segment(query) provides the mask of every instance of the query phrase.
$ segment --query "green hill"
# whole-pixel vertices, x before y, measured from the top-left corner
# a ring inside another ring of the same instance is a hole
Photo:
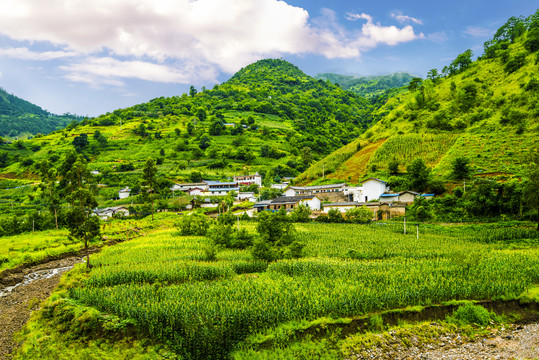
[[[10,140],[16,138],[25,138],[39,133],[44,134],[63,128],[73,121],[82,119],[72,115],[56,115],[44,110],[40,107],[6,92],[4,89],[0,88],[0,137]]]
[[[391,73],[393,74],[360,77],[356,76],[333,74],[335,73],[326,73],[318,74],[314,77],[317,79],[328,80],[333,83],[338,85],[344,89],[351,91],[361,96],[368,98],[375,98],[388,92],[395,93],[395,90],[404,86],[407,86],[414,76],[408,73],[401,72]]]
[[[327,178],[357,182],[369,176],[390,178],[389,164],[398,162],[400,174],[416,158],[420,158],[433,169],[433,173],[438,179],[449,180],[451,163],[458,157],[466,157],[470,162],[473,176],[503,179],[522,176],[532,154],[538,151],[538,141],[539,59],[539,22],[537,13],[526,19],[511,18],[496,34],[492,40],[485,43],[485,54],[475,61],[470,60],[473,53],[469,50],[460,55],[439,74],[431,71],[428,78],[410,86],[409,92],[389,99],[382,107],[373,112],[373,116],[381,119],[355,141],[345,146],[314,165],[299,177],[299,182],[308,183],[320,178],[324,167]]]
[[[143,162],[149,157],[158,159],[159,173],[171,179],[195,179],[201,177],[226,178],[236,174],[258,172],[269,177],[295,176],[306,169],[312,161],[319,159],[355,139],[371,125],[373,105],[364,98],[330,83],[307,76],[295,66],[283,60],[261,60],[242,69],[228,81],[209,90],[198,91],[192,87],[190,93],[168,98],[157,98],[145,103],[122,109],[71,125],[65,129],[27,142],[19,142],[0,150],[0,170],[5,176],[32,177],[36,172],[35,162],[48,157],[57,163],[75,148],[90,160],[90,167],[108,175],[104,175],[107,183],[132,183],[139,178]]]

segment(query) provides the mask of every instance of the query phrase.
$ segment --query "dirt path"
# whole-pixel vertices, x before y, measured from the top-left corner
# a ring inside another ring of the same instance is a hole
[[[57,285],[62,274],[70,268],[66,268],[48,278],[32,281],[26,284],[15,287],[11,291],[3,293],[4,296],[0,296],[0,359],[9,359],[11,353],[17,345],[13,339],[13,334],[20,330],[28,320],[32,311],[37,309],[39,303],[48,297]],[[64,268],[69,267],[81,262],[81,258],[78,256],[53,261],[24,269],[22,273],[17,274],[18,277],[49,269]]]
[[[349,359],[407,360],[517,360],[534,360],[539,359],[539,323],[533,323],[524,325],[509,325],[505,328],[493,330],[488,335],[480,337],[474,340],[463,337],[456,333],[446,334],[439,337],[435,343],[422,344],[418,339],[413,337],[408,339],[411,346],[405,344],[390,331],[388,336],[393,336],[385,347],[376,347],[365,352],[359,352],[355,355],[350,356]]]

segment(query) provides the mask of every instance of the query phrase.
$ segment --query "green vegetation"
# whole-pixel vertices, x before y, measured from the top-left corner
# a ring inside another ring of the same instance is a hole
[[[38,134],[46,134],[64,127],[73,122],[82,120],[82,117],[69,114],[59,115],[52,114],[35,105],[6,92],[4,89],[0,88],[0,138],[4,138],[4,140],[13,140],[19,138],[26,138],[34,136]]]
[[[512,18],[498,30],[493,39],[485,44],[485,52],[477,61],[472,61],[472,52],[468,50],[461,54],[440,72],[433,68],[426,79],[414,78],[410,83],[408,93],[389,98],[385,104],[371,114],[374,119],[380,119],[354,143],[358,145],[356,149],[348,145],[316,163],[299,177],[298,181],[304,183],[312,181],[322,175],[321,167],[324,163],[326,176],[333,179],[355,182],[371,176],[387,178],[391,175],[390,165],[398,161],[401,173],[415,158],[422,158],[437,178],[450,183],[455,179],[452,166],[457,158],[465,158],[469,160],[470,175],[474,178],[487,176],[503,180],[524,176],[532,154],[537,151],[538,112],[535,105],[539,99],[537,80],[537,49],[534,45],[539,31],[537,13],[527,18]]]
[[[135,324],[136,332],[150,338],[154,343],[166,343],[179,355],[189,358],[221,358],[233,351],[244,347],[249,336],[270,330],[290,321],[312,321],[324,317],[336,318],[356,316],[377,311],[406,307],[410,305],[427,305],[455,299],[514,299],[539,280],[539,256],[535,244],[514,248],[502,238],[496,241],[477,241],[492,232],[490,228],[475,229],[469,226],[421,226],[419,241],[414,234],[402,235],[402,223],[383,226],[372,225],[297,223],[294,239],[305,243],[304,258],[279,260],[268,264],[254,259],[248,249],[223,249],[209,262],[205,251],[212,239],[195,236],[179,236],[172,226],[171,216],[164,218],[160,215],[161,223],[143,237],[106,249],[94,259],[92,271],[86,276],[76,272],[81,278],[54,303],[50,303],[43,311],[55,315],[50,319],[58,329],[63,323],[56,307],[66,303],[76,305],[76,312],[96,311],[97,318],[117,317],[118,321]],[[25,341],[25,354],[37,354],[40,348]],[[30,327],[28,336],[32,336],[32,327],[47,323],[43,313]],[[239,225],[252,235],[256,224],[243,222]],[[320,351],[331,352],[332,344],[317,344]],[[380,319],[370,320],[371,328],[381,329]],[[362,256],[350,259],[350,249]]]

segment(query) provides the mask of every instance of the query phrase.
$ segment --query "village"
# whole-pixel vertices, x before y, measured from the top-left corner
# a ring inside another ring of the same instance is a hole
[[[350,186],[346,183],[308,186],[293,186],[293,178],[284,178],[281,183],[275,183],[268,185],[279,195],[270,199],[261,200],[255,191],[242,191],[242,189],[261,189],[263,185],[263,177],[256,173],[252,175],[234,176],[232,181],[225,182],[209,180],[205,180],[194,183],[182,183],[174,184],[170,189],[173,194],[186,195],[192,199],[184,210],[191,211],[198,207],[203,208],[216,208],[220,205],[214,198],[228,196],[234,198],[234,204],[252,204],[249,209],[243,208],[237,215],[244,214],[252,218],[262,211],[278,211],[283,208],[289,213],[301,205],[306,206],[311,212],[310,218],[315,219],[322,214],[327,214],[332,210],[336,210],[343,214],[353,208],[364,207],[372,212],[372,221],[389,219],[406,215],[406,207],[414,202],[416,198],[420,197],[427,200],[433,198],[434,194],[422,194],[412,191],[393,192],[386,181],[376,178],[368,178],[361,182],[361,186]],[[95,210],[95,214],[104,221],[113,216],[130,216],[129,208],[124,205]],[[120,190],[118,194],[119,199],[129,198],[131,190],[127,187]]]

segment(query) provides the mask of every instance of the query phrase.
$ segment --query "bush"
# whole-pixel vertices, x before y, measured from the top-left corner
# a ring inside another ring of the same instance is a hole
[[[447,317],[447,321],[453,323],[460,325],[475,325],[473,324],[484,326],[488,325],[490,322],[499,320],[494,313],[489,311],[483,307],[479,305],[475,305],[471,302],[467,302],[466,304],[461,306],[454,311],[452,315]]]
[[[193,215],[183,217],[175,224],[180,230],[181,235],[189,235],[202,236],[206,235],[209,225],[211,220],[204,215],[198,214],[191,214]]]
[[[309,207],[303,204],[299,204],[294,210],[291,214],[292,221],[295,222],[306,222],[310,221],[310,216],[312,212]]]
[[[365,206],[360,206],[362,207],[358,207],[347,210],[344,216],[344,217],[348,222],[357,223],[367,223],[371,221],[373,217],[373,212],[370,210]]]

